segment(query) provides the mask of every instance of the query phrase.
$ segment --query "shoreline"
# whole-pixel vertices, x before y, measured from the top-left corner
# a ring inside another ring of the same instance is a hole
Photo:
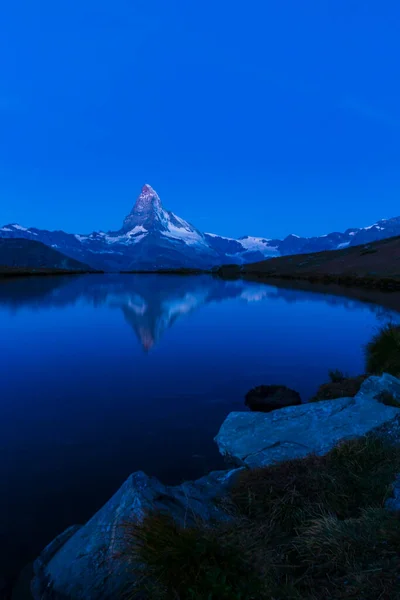
[[[54,276],[95,275],[165,275],[185,277],[206,275],[213,278],[225,281],[232,281],[239,280],[267,285],[283,289],[294,290],[319,294],[338,296],[376,305],[400,312],[400,280],[397,281],[398,288],[377,285],[371,286],[351,283],[329,277],[320,278],[300,276],[280,276],[273,274],[267,276],[263,273],[239,272],[240,267],[235,266],[234,274],[230,266],[228,273],[224,268],[224,273],[213,271],[190,269],[150,271],[123,271],[119,272],[58,270],[50,269],[20,269],[0,270],[0,281],[8,281],[25,277],[32,278],[37,277],[41,278]]]
[[[345,275],[323,274],[295,274],[275,273],[267,274],[260,272],[243,270],[243,278],[251,278],[259,281],[262,280],[268,281],[272,279],[276,279],[288,281],[305,281],[311,283],[321,284],[325,285],[334,284],[350,288],[374,289],[378,289],[382,291],[400,291],[400,279],[383,277],[373,277]]]
[[[44,277],[66,275],[77,275],[100,274],[106,274],[102,271],[97,271],[93,270],[85,271],[78,271],[66,269],[37,268],[31,269],[23,267],[19,268],[14,268],[12,267],[4,269],[4,267],[0,267],[0,280],[5,279],[23,277]]]

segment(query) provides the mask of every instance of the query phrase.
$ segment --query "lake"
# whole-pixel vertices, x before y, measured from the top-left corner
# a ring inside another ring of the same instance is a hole
[[[363,372],[363,347],[380,324],[399,317],[394,311],[340,296],[314,293],[242,281],[224,281],[207,276],[125,275],[89,275],[62,277],[37,277],[0,282],[0,399],[1,492],[0,499],[0,573],[13,574],[37,555],[46,543],[71,524],[84,522],[107,501],[132,471],[142,470],[172,484],[224,466],[213,440],[225,416],[232,410],[245,410],[244,394],[258,384],[284,384],[299,391],[306,402],[328,378],[328,369],[339,369],[352,375]]]

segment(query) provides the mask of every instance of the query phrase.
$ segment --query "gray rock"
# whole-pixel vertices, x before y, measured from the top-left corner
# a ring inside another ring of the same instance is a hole
[[[35,577],[32,584],[32,593],[35,600],[102,600],[120,598],[125,588],[135,577],[127,561],[121,558],[127,545],[124,533],[124,522],[140,522],[148,511],[154,510],[169,514],[174,518],[177,523],[189,525],[196,520],[210,521],[228,519],[227,515],[217,505],[215,501],[219,496],[223,496],[240,470],[236,470],[214,472],[194,482],[186,482],[179,486],[172,487],[166,486],[153,477],[149,477],[142,472],[133,473],[117,492],[97,514],[83,527],[68,530],[48,546],[34,564]],[[141,568],[136,564],[138,572]]]
[[[360,390],[356,396],[360,398],[374,398],[383,392],[387,392],[393,395],[396,400],[400,401],[400,379],[386,373],[385,373],[380,376],[372,376],[365,380],[361,386]]]
[[[236,412],[230,413],[221,427],[215,439],[221,453],[237,465],[246,465],[250,467],[264,466],[276,462],[305,456],[311,453],[323,455],[341,440],[359,437],[395,418],[400,412],[397,408],[386,406],[374,400],[367,390],[374,394],[390,386],[394,388],[396,383],[386,375],[379,378],[368,378],[375,380],[368,384],[369,380],[365,382],[363,390],[353,398],[344,398],[284,408],[271,413],[258,413]]]

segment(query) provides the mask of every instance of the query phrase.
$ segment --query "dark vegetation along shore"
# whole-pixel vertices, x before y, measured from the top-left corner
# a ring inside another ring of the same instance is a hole
[[[340,250],[334,250],[307,254],[283,256],[247,265],[228,265],[222,266],[216,271],[218,275],[224,278],[246,277],[261,280],[273,278],[277,279],[302,280],[318,283],[336,283],[341,285],[358,286],[388,290],[400,290],[400,237],[395,237],[363,245],[351,247]]]
[[[154,270],[137,270],[121,271],[121,274],[148,274],[173,275],[195,275],[210,274],[212,271],[201,269],[191,268],[185,267],[180,268],[162,268]]]
[[[83,527],[75,526],[63,533],[46,548],[35,564],[35,577],[32,587],[35,600],[102,600],[119,598],[169,600],[400,600],[400,352],[400,326],[388,323],[366,346],[365,374],[352,379],[335,370],[330,372],[331,382],[322,386],[311,404],[299,404],[296,394],[292,394],[293,406],[267,412],[236,412],[228,415],[215,439],[220,451],[231,463],[231,470],[211,473],[197,481],[169,487],[141,472],[134,473],[102,509]]]
[[[18,277],[43,276],[71,275],[86,274],[99,274],[99,271],[87,270],[66,269],[46,267],[39,268],[23,267],[11,267],[0,265],[0,280],[3,279]]]

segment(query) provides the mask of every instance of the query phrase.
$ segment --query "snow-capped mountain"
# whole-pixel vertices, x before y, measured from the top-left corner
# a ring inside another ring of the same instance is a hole
[[[256,238],[248,236],[237,240],[210,234],[205,234],[214,248],[227,253],[233,254],[236,250],[244,262],[255,262],[263,258],[253,258],[253,253],[262,254],[264,259],[278,256],[307,253],[329,250],[334,250],[362,244],[400,235],[400,216],[389,219],[383,219],[372,225],[362,228],[354,228],[348,229],[344,232],[335,232],[316,237],[303,238],[292,233],[282,240],[276,239]],[[239,250],[239,245],[246,251]]]
[[[236,239],[219,236],[211,233],[206,233],[205,236],[209,244],[217,251],[230,258],[232,263],[238,262],[239,263],[253,262],[280,255],[278,248],[275,244],[276,240],[272,240],[261,238],[246,236]]]
[[[352,228],[348,229],[344,232],[335,232],[317,237],[303,238],[293,235],[286,237],[278,246],[281,255],[315,252],[327,250],[332,250],[355,246],[383,239],[400,235],[400,216],[388,219],[383,219],[372,225],[362,228]]]
[[[240,263],[263,259],[269,253],[258,252],[251,246],[233,240],[228,252],[224,251],[213,237],[202,233],[189,223],[171,212],[164,209],[158,195],[152,187],[145,184],[131,211],[124,220],[120,230],[113,232],[94,232],[90,234],[68,234],[61,231],[48,231],[35,228],[27,228],[17,224],[11,224],[0,228],[0,237],[13,238],[24,238],[40,241],[72,258],[82,261],[97,269],[110,270],[148,270],[179,267],[209,268],[227,262],[236,262]]]
[[[240,264],[257,261],[276,256],[343,248],[393,236],[400,235],[400,217],[380,221],[369,227],[348,229],[344,233],[336,232],[317,237],[304,238],[291,234],[283,240],[247,236],[237,239],[221,236],[211,233],[203,233],[186,221],[171,212],[164,209],[158,195],[151,186],[145,184],[131,211],[126,217],[118,231],[105,232],[101,231],[88,234],[69,234],[62,231],[50,231],[24,227],[18,224],[11,224],[0,228],[0,238],[21,238],[39,241],[69,257],[87,264],[93,268],[110,271],[129,270],[150,270],[181,267],[206,268],[228,263]]]

